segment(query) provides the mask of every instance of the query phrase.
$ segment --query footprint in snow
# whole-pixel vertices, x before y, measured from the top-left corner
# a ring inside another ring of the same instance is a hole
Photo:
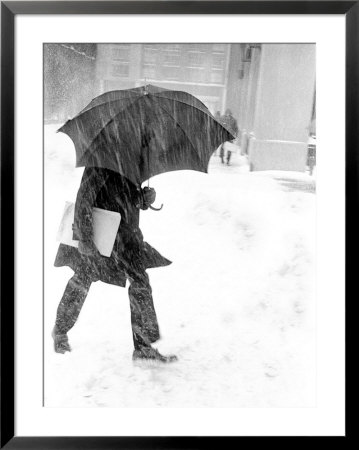
[[[266,377],[270,378],[274,378],[278,376],[279,374],[278,369],[275,367],[271,365],[266,365],[265,374]]]

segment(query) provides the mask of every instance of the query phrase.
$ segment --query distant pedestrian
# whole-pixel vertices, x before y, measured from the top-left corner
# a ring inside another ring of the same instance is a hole
[[[238,125],[236,119],[234,118],[230,109],[227,109],[224,115],[220,117],[220,121],[223,126],[236,137],[237,137],[238,131]],[[225,143],[221,145],[220,150],[220,155],[222,164],[224,164],[224,149]],[[227,150],[226,161],[227,165],[229,165],[231,157],[232,152],[228,148]]]
[[[315,135],[311,135],[309,138],[308,144],[307,163],[309,170],[309,175],[313,175],[314,168],[316,164],[316,139]]]

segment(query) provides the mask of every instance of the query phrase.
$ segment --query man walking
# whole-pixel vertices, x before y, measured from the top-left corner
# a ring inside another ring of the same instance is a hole
[[[230,109],[227,109],[224,115],[220,117],[220,123],[231,133],[236,137],[238,132],[238,125],[236,119],[234,118]],[[220,151],[220,155],[222,164],[224,164],[224,149],[225,143],[221,145]],[[227,165],[229,165],[231,157],[231,151],[227,149]]]
[[[143,236],[139,226],[139,212],[148,208],[156,199],[155,189],[137,186],[118,173],[104,168],[86,167],[76,199],[74,225],[74,239],[79,241],[78,249],[61,243],[55,261],[55,267],[68,266],[74,270],[74,276],[69,280],[57,310],[55,325],[52,334],[55,352],[62,353],[71,350],[67,334],[76,322],[88,293],[92,282],[101,281],[122,287],[126,287],[126,279],[131,283],[128,291],[130,303],[132,332],[134,345],[133,360],[154,360],[166,363],[177,361],[176,355],[164,356],[150,345],[160,338],[160,333],[152,296],[152,292],[146,268],[165,266],[171,263],[143,240]],[[121,213],[121,221],[111,256],[106,258],[99,253],[93,241],[93,232],[92,211],[94,207]]]

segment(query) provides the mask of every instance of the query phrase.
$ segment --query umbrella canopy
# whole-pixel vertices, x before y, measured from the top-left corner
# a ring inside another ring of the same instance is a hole
[[[136,184],[140,184],[154,175],[170,171],[183,169],[207,172],[209,160],[212,154],[221,143],[235,138],[230,132],[214,119],[207,107],[195,97],[185,92],[169,90],[150,85],[132,89],[112,91],[98,96],[75,117],[67,122],[58,130],[67,134],[74,142],[76,153],[76,166],[98,167],[105,168],[118,172]]]

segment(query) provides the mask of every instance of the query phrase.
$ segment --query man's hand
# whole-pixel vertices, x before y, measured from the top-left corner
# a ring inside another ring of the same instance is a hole
[[[92,241],[87,242],[83,241],[79,241],[78,250],[80,253],[80,254],[84,256],[99,257],[101,256],[98,250],[95,245]]]
[[[145,209],[147,209],[150,205],[154,203],[156,198],[156,192],[154,188],[145,187],[142,189],[143,207]]]

